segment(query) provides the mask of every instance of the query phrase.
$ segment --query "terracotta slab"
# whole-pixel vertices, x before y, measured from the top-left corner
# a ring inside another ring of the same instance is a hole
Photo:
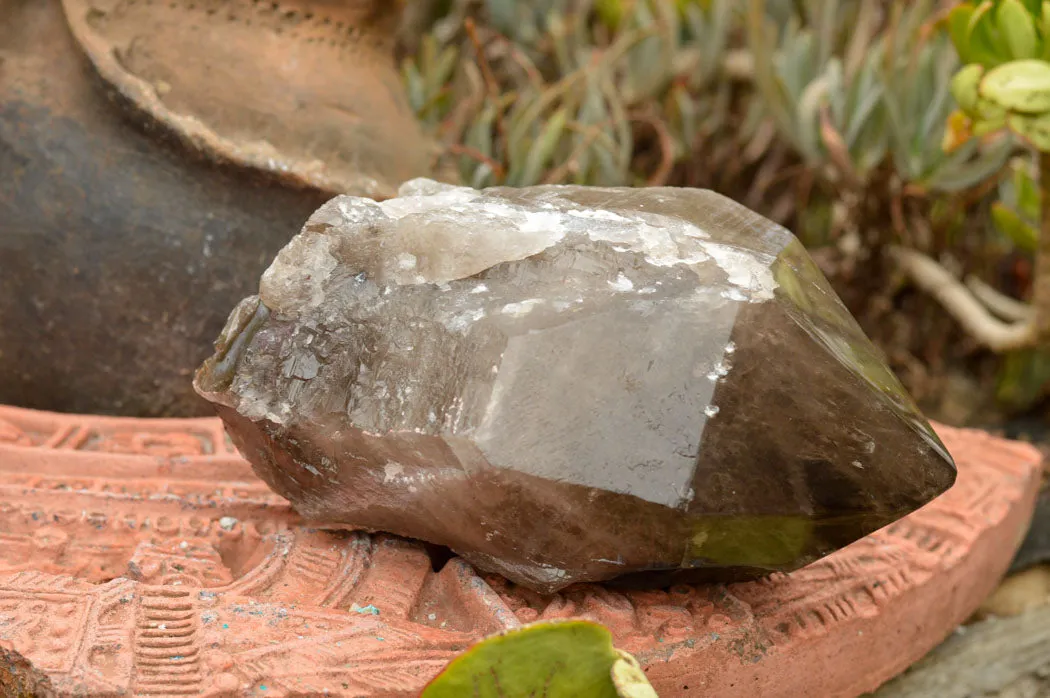
[[[546,598],[479,575],[455,558],[436,573],[423,547],[394,537],[322,532],[309,527],[259,481],[232,449],[217,420],[138,420],[56,415],[0,406],[0,693],[66,696],[412,696],[454,655],[482,635],[539,618],[590,617],[609,626],[620,646],[636,654],[661,696],[852,696],[873,689],[923,655],[969,615],[994,586],[1023,536],[1037,490],[1040,456],[1033,448],[975,432],[939,429],[959,465],[959,483],[945,496],[903,520],[799,572],[745,585],[673,587],[670,591],[622,592],[591,585]]]

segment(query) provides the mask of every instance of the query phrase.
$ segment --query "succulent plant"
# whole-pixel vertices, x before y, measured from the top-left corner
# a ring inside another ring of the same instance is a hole
[[[963,118],[956,117],[954,129],[946,143],[946,148],[950,150],[960,141],[972,135],[980,136],[1007,128],[1041,151],[1050,151],[1050,62],[1039,59],[1021,59],[999,64],[989,70],[978,64],[970,64],[961,69],[952,80],[952,90]]]
[[[963,2],[953,7],[948,16],[949,33],[963,63],[988,69],[1012,61],[1040,58],[1044,60],[1050,59],[1050,3],[1045,0],[983,0],[979,2]]]
[[[990,213],[994,226],[1012,248],[1028,258],[1036,254],[1038,250],[1042,197],[1039,184],[1039,160],[1025,155],[1010,159],[1009,176],[1003,178],[998,187],[998,200],[992,203]],[[1001,406],[1012,411],[1024,410],[1043,397],[1046,385],[1050,382],[1050,352],[1044,347],[1034,346],[1007,352],[1003,357],[996,380],[996,399]],[[999,311],[1008,319],[1019,321],[1030,319],[1032,309],[1008,298],[1005,312]],[[970,280],[971,290],[988,292]]]
[[[951,81],[952,90],[960,109],[949,132],[946,147],[950,149],[972,135],[978,136],[1004,129],[1014,132],[1040,151],[1050,151],[1050,0],[985,0],[979,4],[967,2],[952,8],[948,21],[952,40],[964,65]]]
[[[417,116],[425,125],[434,126],[441,116],[445,114],[450,107],[451,93],[447,86],[456,68],[460,53],[458,46],[443,44],[434,34],[426,34],[420,41],[415,59],[405,59],[402,63],[402,77],[410,105]]]
[[[802,27],[796,19],[775,30],[764,0],[751,0],[748,21],[750,45],[755,47],[755,82],[763,108],[769,112],[780,132],[813,167],[824,167],[830,177],[859,187],[889,159],[894,173],[904,186],[910,184],[923,190],[960,191],[985,179],[1003,166],[1011,146],[1001,141],[988,144],[969,141],[963,149],[947,154],[940,147],[946,121],[953,107],[948,81],[958,64],[948,40],[932,31],[927,23],[934,3],[920,0],[891,16],[888,27],[880,29],[879,2],[867,0],[855,4],[812,1],[814,21]],[[835,41],[844,26],[856,27],[847,42]]]
[[[405,61],[403,73],[413,107],[445,140],[459,179],[475,186],[502,184],[525,186],[543,181],[619,185],[667,178],[675,161],[685,156],[697,139],[716,130],[724,115],[726,90],[710,89],[730,31],[730,0],[610,2],[606,0],[546,0],[537,4],[489,0],[485,4],[489,26],[466,32],[434,32],[425,39],[417,56]],[[644,176],[632,170],[636,132],[651,132],[662,149],[658,171]],[[463,24],[469,13],[461,9],[453,20]],[[722,94],[711,100],[700,99],[705,92]]]
[[[1050,0],[985,0],[977,4],[967,2],[954,7],[948,15],[948,28],[955,47],[964,64],[951,80],[951,90],[960,109],[949,117],[943,144],[946,151],[1007,131],[1017,136],[1038,154],[1038,188],[1032,185],[1023,168],[1014,167],[1013,177],[1005,192],[1014,194],[1013,201],[1002,201],[992,207],[994,224],[1022,249],[1033,252],[1036,259],[1031,308],[1016,307],[1016,302],[981,284],[968,292],[931,260],[917,257],[914,252],[898,252],[903,267],[945,306],[980,342],[997,351],[1011,351],[1036,345],[1050,348],[1050,188]],[[1024,219],[1038,217],[1038,226]]]
[[[403,68],[413,107],[447,146],[443,161],[447,178],[476,186],[552,182],[606,185],[675,184],[712,187],[795,229],[808,245],[837,244],[854,266],[890,245],[923,258],[901,269],[937,267],[936,280],[918,283],[939,300],[944,288],[967,289],[935,261],[946,254],[967,271],[979,266],[982,255],[1002,253],[1002,230],[1022,253],[1038,241],[1030,206],[1019,211],[1006,196],[1016,177],[1006,178],[989,224],[986,215],[1008,159],[1022,147],[1050,143],[1050,82],[1042,59],[1050,50],[1050,0],[991,0],[963,3],[943,13],[939,0],[899,3],[886,0],[626,0],[449,0],[451,8]],[[964,330],[997,351],[1028,343],[1032,334],[989,311],[984,302],[968,295],[963,301],[989,317],[961,323]]]
[[[984,141],[973,139],[948,152],[941,146],[954,105],[950,89],[952,71],[958,66],[951,47],[943,35],[935,34],[922,38],[923,29],[916,28],[912,37],[904,37],[903,45],[910,48],[905,57],[893,62],[885,69],[883,105],[886,113],[887,133],[893,168],[902,181],[927,191],[958,192],[980,184],[1000,171],[1015,148],[1008,137]],[[879,58],[884,59],[887,49],[884,45],[879,52]]]
[[[991,216],[996,229],[1012,242],[1015,247],[1029,254],[1034,253],[1037,247],[1041,199],[1037,178],[1036,168],[1031,159],[1018,157],[1012,159],[1009,166],[1010,176],[1003,179],[998,189],[999,197],[991,206]]]

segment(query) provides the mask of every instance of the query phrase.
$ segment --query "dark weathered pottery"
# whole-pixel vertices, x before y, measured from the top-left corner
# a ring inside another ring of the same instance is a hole
[[[346,192],[380,198],[391,195],[400,181],[426,172],[429,151],[399,91],[390,45],[401,4],[378,0],[270,2],[243,0],[148,1],[143,0],[0,0],[0,402],[53,410],[153,416],[209,413],[190,386],[191,371],[208,353],[231,305],[253,289],[262,270],[312,210],[336,193]]]

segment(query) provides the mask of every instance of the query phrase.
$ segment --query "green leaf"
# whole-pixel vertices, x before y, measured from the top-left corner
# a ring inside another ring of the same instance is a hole
[[[1042,53],[1041,57],[1044,60],[1050,60],[1050,0],[1043,0],[1040,16],[1040,23],[1043,40]]]
[[[1038,220],[1041,212],[1041,196],[1038,185],[1031,175],[1028,164],[1020,159],[1014,166],[1011,181],[1013,188],[1014,201],[1021,214],[1031,220]]]
[[[847,146],[852,147],[857,141],[862,129],[869,124],[871,119],[879,116],[878,109],[883,100],[883,86],[875,85],[861,97],[855,108],[850,112],[849,119],[844,135]]]
[[[1012,241],[1018,248],[1030,253],[1036,250],[1038,238],[1038,233],[1035,227],[1028,223],[1014,210],[1008,207],[1001,202],[993,202],[991,210],[991,215],[994,225],[1001,233]]]
[[[971,187],[985,180],[997,172],[1005,165],[1010,154],[1013,149],[1013,138],[1003,137],[995,144],[971,160],[952,166],[940,167],[926,182],[930,188],[948,192],[957,191]]]
[[[1009,114],[1008,110],[1001,105],[991,100],[982,97],[978,102],[974,116],[975,122],[975,134],[977,131],[988,132],[1006,126],[1006,118]],[[984,128],[982,122],[991,126],[991,128]]]
[[[567,108],[563,107],[550,116],[529,152],[526,158],[519,185],[526,186],[538,183],[546,165],[552,158],[565,130],[568,118]]]
[[[1013,59],[1033,59],[1039,54],[1039,44],[1032,15],[1025,8],[1019,0],[1001,0],[996,13],[996,21],[999,33]]]
[[[1039,60],[1019,60],[1009,62],[992,69],[981,79],[979,86],[980,96],[1007,110],[1027,114],[1039,114],[1050,110],[1050,63]]]
[[[631,672],[631,664],[613,647],[611,635],[607,629],[593,622],[575,620],[570,621],[534,623],[484,639],[450,662],[444,670],[427,685],[419,698],[527,698],[531,696],[547,696],[551,698],[651,698],[656,695],[641,672]],[[628,688],[624,691],[619,691],[612,674],[615,668],[621,685]]]
[[[453,46],[448,46],[441,51],[437,56],[434,65],[433,73],[434,77],[434,83],[432,87],[435,91],[439,89],[451,79],[455,70],[459,56],[459,51],[457,47]]]
[[[951,73],[938,65],[933,65],[932,60],[934,51],[924,51],[920,56],[920,70],[919,77],[923,79],[921,84],[913,88],[918,95],[931,95],[921,103],[919,111],[922,116],[918,121],[920,125],[913,135],[913,147],[916,151],[924,153],[924,159],[931,157],[939,158],[941,154],[940,139],[946,118],[952,110],[951,80],[945,79]]]
[[[977,109],[979,94],[979,85],[984,71],[983,67],[977,64],[970,64],[960,69],[951,80],[951,92],[961,109],[968,114],[974,114]]]
[[[595,10],[599,18],[605,26],[614,31],[619,28],[623,15],[623,0],[597,0],[594,4]]]
[[[994,15],[994,3],[990,0],[984,0],[974,11],[968,24],[966,38],[968,50],[971,56],[971,61],[980,63],[986,67],[992,67],[1010,59],[1009,55],[1005,55],[995,40]]]
[[[517,9],[515,0],[487,0],[485,4],[488,16],[493,25],[503,33],[509,33],[515,26],[518,22],[519,17],[516,11]]]
[[[498,106],[488,103],[467,130],[464,140],[465,145],[469,146],[490,157],[497,157],[492,148],[494,125]]]
[[[969,37],[969,25],[975,10],[971,4],[963,3],[952,8],[948,16],[948,33],[962,62],[967,63],[975,62],[970,46]]]
[[[1025,10],[1034,18],[1040,17],[1043,0],[1022,0],[1022,4]]]
[[[840,82],[841,66],[838,58],[833,58],[828,63],[824,72],[807,85],[799,97],[796,107],[797,138],[802,155],[813,162],[819,161],[823,156],[824,149],[820,144],[819,128],[820,108],[827,99],[833,83]]]
[[[424,91],[422,78],[416,66],[407,59],[402,63],[402,78],[409,103],[414,113],[418,116],[426,102],[426,97]]]
[[[1003,129],[1007,128],[1007,116],[1002,116],[976,121],[973,126],[971,135],[975,137],[982,137],[994,133]]]
[[[675,86],[669,94],[669,111],[678,124],[683,148],[689,149],[696,141],[699,130],[700,119],[696,102],[684,87]]]
[[[1042,152],[1050,152],[1050,114],[1034,117],[1014,114],[1008,117],[1007,122],[1008,127]]]
[[[1038,400],[1045,397],[1047,388],[1050,383],[1050,351],[1036,348],[1006,353],[998,379],[996,398],[1005,407],[1018,412],[1030,410]]]
[[[923,181],[927,188],[936,188],[934,181],[944,173],[952,173],[961,165],[969,161],[979,150],[979,141],[972,137],[960,142],[941,159],[933,165],[929,172],[924,173]]]

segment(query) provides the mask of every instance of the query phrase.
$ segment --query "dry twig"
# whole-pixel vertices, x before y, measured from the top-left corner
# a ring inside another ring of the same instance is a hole
[[[631,120],[649,124],[654,130],[659,142],[661,156],[660,163],[656,170],[647,180],[646,185],[651,187],[665,185],[673,169],[675,157],[673,138],[665,122],[658,116],[647,110],[645,111],[637,110],[630,115]]]
[[[465,30],[476,52],[478,64],[481,70],[489,98],[496,102],[499,98],[501,90],[478,34],[476,25],[473,19],[468,17],[464,23]],[[505,141],[506,131],[503,119],[502,110],[497,110],[496,115],[496,122],[497,132]]]
[[[500,181],[505,175],[505,169],[503,165],[493,158],[483,153],[475,148],[458,143],[452,143],[447,148],[449,153],[457,155],[462,155],[473,159],[490,167],[494,176]]]
[[[1013,322],[1028,321],[1032,320],[1034,314],[1032,308],[1026,304],[1002,293],[978,278],[970,275],[965,281],[966,286],[974,296],[989,310],[1001,319]]]

